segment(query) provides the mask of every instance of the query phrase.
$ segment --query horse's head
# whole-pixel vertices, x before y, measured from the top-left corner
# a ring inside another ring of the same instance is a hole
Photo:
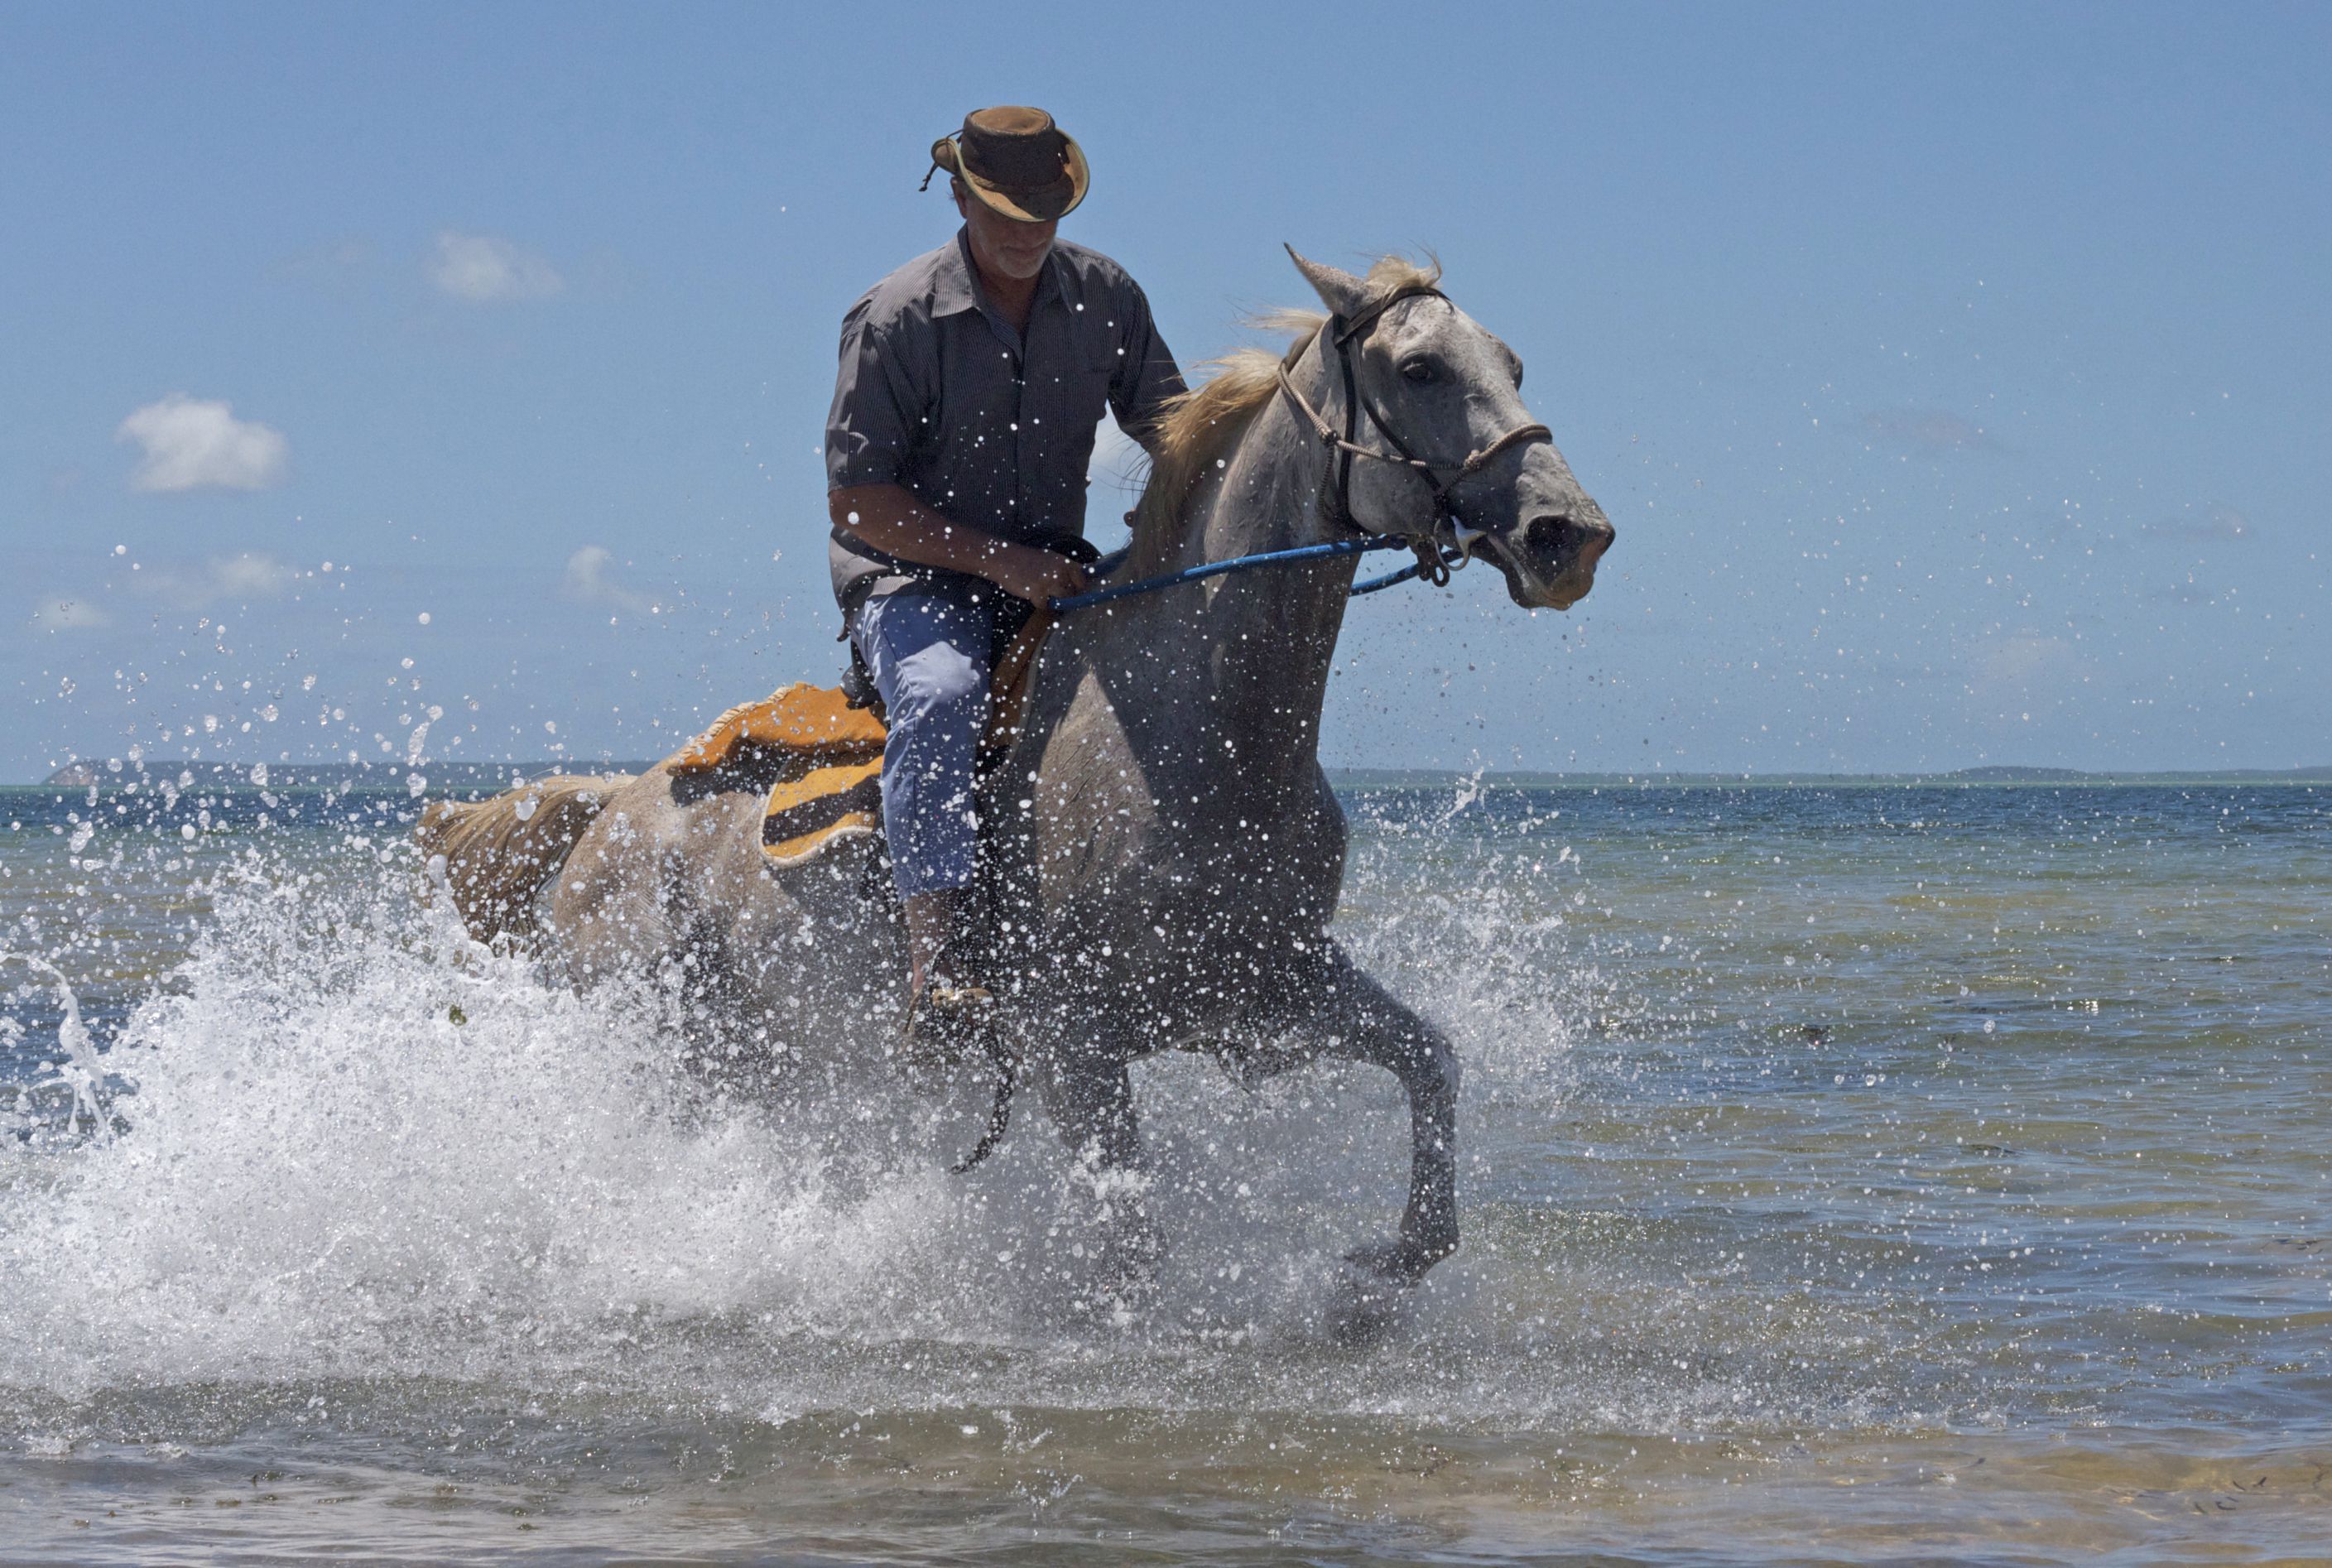
[[[1421,461],[1438,476],[1433,481],[1404,464],[1362,461],[1350,465],[1349,504],[1353,522],[1372,532],[1417,533],[1430,524],[1437,490],[1444,490],[1460,546],[1486,552],[1504,573],[1512,599],[1524,607],[1567,608],[1591,591],[1597,561],[1616,536],[1600,507],[1581,487],[1551,439],[1543,439],[1519,393],[1524,366],[1513,350],[1430,287],[1434,275],[1383,263],[1366,279],[1311,261],[1289,253],[1334,318],[1320,339],[1330,370],[1328,417],[1344,419],[1343,386],[1335,364],[1339,322],[1349,331],[1340,349],[1349,355],[1364,416],[1353,425],[1355,444]],[[1469,469],[1468,458],[1489,454]]]

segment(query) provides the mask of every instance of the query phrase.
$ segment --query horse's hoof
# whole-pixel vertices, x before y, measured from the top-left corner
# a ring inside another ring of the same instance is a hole
[[[1116,1259],[1104,1266],[1103,1275],[1084,1284],[1071,1303],[1071,1311],[1080,1317],[1097,1323],[1124,1323],[1153,1304],[1159,1293],[1158,1272],[1154,1263],[1131,1259]]]
[[[1089,1250],[1086,1277],[1080,1282],[1072,1307],[1077,1315],[1094,1321],[1121,1321],[1155,1304],[1165,1249],[1162,1237],[1147,1214],[1121,1212],[1097,1229]]]
[[[1360,1248],[1347,1254],[1326,1312],[1326,1327],[1332,1339],[1345,1349],[1368,1349],[1384,1341],[1399,1323],[1410,1301],[1416,1277],[1402,1271],[1388,1255],[1400,1250],[1398,1243]]]
[[[1387,1286],[1407,1287],[1419,1284],[1438,1257],[1405,1240],[1373,1243],[1354,1248],[1344,1255],[1344,1261],[1354,1269]]]

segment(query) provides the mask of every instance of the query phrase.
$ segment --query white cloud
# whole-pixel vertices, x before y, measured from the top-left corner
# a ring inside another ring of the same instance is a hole
[[[212,559],[200,565],[158,565],[142,572],[134,579],[138,591],[185,609],[202,609],[223,598],[244,602],[255,599],[278,598],[290,590],[298,575],[295,569],[263,552],[242,552],[230,557]]]
[[[117,429],[116,441],[135,441],[145,454],[130,479],[134,489],[164,493],[212,486],[250,490],[270,486],[282,478],[289,446],[282,434],[260,423],[234,419],[227,401],[196,399],[183,393],[174,393],[132,412]]]
[[[559,292],[565,281],[546,259],[502,238],[444,231],[439,234],[426,270],[431,280],[444,293],[473,303],[544,298]]]
[[[2073,697],[2088,673],[2088,664],[2076,643],[2063,636],[2027,630],[1990,636],[1972,646],[1968,693],[1987,712],[1988,718],[2030,723],[2032,711],[2047,711]]]
[[[46,600],[37,606],[31,618],[34,629],[49,631],[85,629],[105,626],[110,623],[110,617],[99,607],[91,601],[56,598]]]
[[[213,578],[223,596],[240,598],[277,597],[286,591],[296,575],[292,568],[263,553],[245,552],[209,562]]]
[[[1979,450],[1995,447],[1996,444],[1984,429],[1952,412],[1927,408],[1898,408],[1872,411],[1865,416],[1865,425],[1877,436],[1908,450],[1930,454],[1959,450]]]
[[[2063,637],[2030,632],[2019,632],[1988,641],[1977,650],[1977,672],[1981,681],[1990,686],[2024,689],[2053,684],[2073,674],[2079,659],[2074,645]]]
[[[650,598],[615,581],[607,571],[613,559],[610,551],[602,546],[589,545],[577,550],[566,563],[562,588],[567,597],[588,602],[604,602],[635,613],[644,612],[652,607]]]
[[[2239,542],[2252,540],[2256,535],[2246,515],[2232,507],[2219,504],[2207,507],[2201,517],[2182,516],[2140,525],[2137,532],[2147,537],[2198,543]]]

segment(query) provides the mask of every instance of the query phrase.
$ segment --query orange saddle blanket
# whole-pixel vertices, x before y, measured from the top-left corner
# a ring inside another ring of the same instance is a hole
[[[767,698],[732,707],[667,764],[677,776],[710,771],[756,752],[777,767],[762,817],[760,846],[771,865],[783,868],[806,863],[836,842],[879,833],[881,822],[879,786],[886,729],[869,711],[849,707],[840,691],[797,683],[781,688]]]
[[[777,768],[763,815],[760,844],[769,863],[781,869],[805,864],[836,843],[881,832],[880,772],[888,731],[869,710],[851,707],[840,690],[794,683],[760,700],[731,707],[665,765],[675,775],[703,773],[751,757]],[[996,663],[987,730],[981,746],[983,763],[1001,756],[1018,731],[1038,649],[1051,624],[1051,616],[1039,613],[1022,626]]]
[[[673,755],[666,767],[677,775],[706,772],[750,759],[777,765],[777,781],[769,785],[769,801],[760,816],[760,850],[779,869],[808,862],[835,842],[882,833],[882,750],[890,734],[880,720],[832,688],[796,681],[755,703],[740,703]],[[982,766],[1003,755],[1018,731],[1037,658],[1053,617],[1041,611],[1023,625],[998,661],[989,691],[989,729],[980,743]]]

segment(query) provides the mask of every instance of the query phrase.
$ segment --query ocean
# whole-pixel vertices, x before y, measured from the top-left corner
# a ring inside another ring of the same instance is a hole
[[[1341,940],[1459,1044],[1465,1240],[1375,1344],[1352,1349],[1331,1331],[1339,1254],[1391,1225],[1406,1174],[1405,1113],[1389,1077],[1325,1066],[1245,1089],[1202,1057],[1159,1057],[1135,1075],[1166,1257],[1154,1300],[1100,1317],[1074,1311],[1079,1173],[1033,1111],[977,1173],[949,1176],[962,1125],[875,1076],[740,1095],[685,1071],[653,995],[575,997],[516,957],[478,951],[416,898],[407,791],[114,776],[0,798],[0,1557],[11,1562],[525,1561],[1786,1563],[2323,1563],[2332,1544],[2332,786],[2254,783],[1358,788]]]

